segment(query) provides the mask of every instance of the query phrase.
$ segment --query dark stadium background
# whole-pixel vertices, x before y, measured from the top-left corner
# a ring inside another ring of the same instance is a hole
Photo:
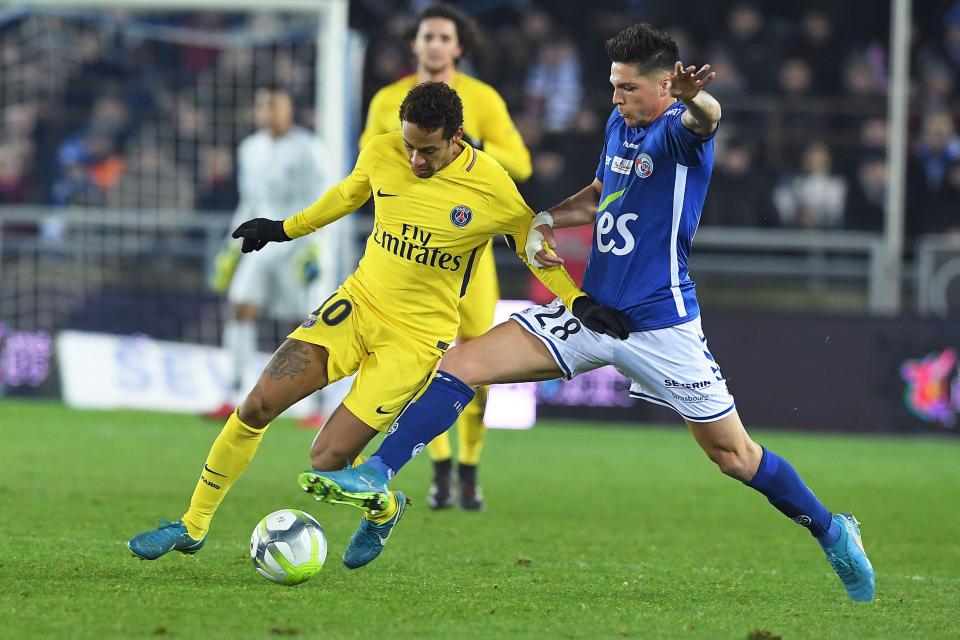
[[[553,204],[592,177],[604,121],[610,109],[604,38],[630,22],[645,20],[665,26],[677,38],[684,62],[713,64],[719,76],[710,88],[724,106],[714,172],[692,261],[711,341],[745,413],[755,422],[782,427],[953,433],[960,394],[955,367],[947,374],[930,374],[930,357],[953,358],[960,291],[950,274],[960,249],[960,4],[946,0],[913,2],[901,305],[894,314],[878,310],[874,290],[883,284],[867,246],[881,239],[888,172],[886,119],[890,60],[890,8],[884,2],[709,2],[692,7],[681,3],[638,0],[630,2],[461,2],[480,25],[485,40],[460,66],[498,88],[533,155],[534,175],[520,188],[535,209]],[[216,345],[223,303],[202,285],[210,255],[209,238],[194,230],[180,239],[194,248],[180,252],[169,236],[158,237],[139,260],[103,266],[102,286],[71,284],[69,304],[61,291],[23,290],[26,251],[55,261],[62,232],[42,215],[71,207],[197,210],[199,220],[223,221],[237,202],[231,150],[251,129],[248,106],[253,86],[270,75],[257,65],[251,78],[238,77],[233,91],[190,106],[183,101],[196,79],[218,68],[224,56],[212,48],[123,39],[121,29],[95,39],[84,34],[106,29],[95,17],[74,17],[64,47],[78,58],[58,85],[39,87],[45,75],[26,43],[28,20],[9,13],[0,24],[2,128],[0,132],[0,207],[17,215],[1,223],[0,394],[55,396],[58,392],[51,340],[57,331],[69,328]],[[349,23],[366,45],[358,104],[348,119],[354,138],[374,90],[414,69],[403,35],[421,2],[351,1]],[[573,409],[553,384],[541,388],[541,410],[546,416],[570,413],[633,420],[668,417],[654,407],[577,392],[566,397],[594,398]],[[280,79],[294,90],[302,123],[311,125],[315,82],[304,66],[315,52],[312,34],[293,25],[284,35],[294,52]],[[146,19],[152,26],[229,30],[251,25],[255,18],[239,13],[154,12]],[[541,299],[542,293],[504,246],[497,248],[504,297]],[[145,155],[141,142],[157,123],[174,126],[174,141]],[[590,237],[572,232],[562,235],[562,249],[581,269]],[[152,171],[178,189],[142,189],[132,168],[151,163]],[[271,324],[262,334],[261,348],[270,350],[286,327]],[[585,380],[571,385],[617,386],[618,380]],[[908,383],[903,374],[912,362],[923,375]],[[798,247],[791,244],[801,231],[812,233]],[[818,243],[836,238],[840,248]]]

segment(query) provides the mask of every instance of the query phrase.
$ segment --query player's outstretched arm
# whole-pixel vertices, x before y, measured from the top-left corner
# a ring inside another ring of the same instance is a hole
[[[361,150],[354,168],[346,178],[326,191],[321,197],[308,207],[283,222],[283,231],[291,238],[297,238],[313,232],[337,220],[354,211],[365,203],[372,195],[370,176],[373,168],[383,152],[383,142],[375,138]]]
[[[515,182],[525,182],[532,174],[531,155],[510,116],[505,102],[497,92],[491,90],[491,94],[485,101],[484,116],[481,121],[481,130],[476,132],[483,144],[483,150],[493,157],[508,173]]]
[[[699,70],[694,66],[683,67],[681,62],[677,60],[673,73],[670,77],[670,91],[671,95],[684,103],[686,110],[681,117],[682,124],[690,130],[704,137],[711,135],[716,128],[721,117],[721,110],[719,102],[712,96],[703,90],[715,77],[716,73],[711,71],[709,64],[703,65]]]

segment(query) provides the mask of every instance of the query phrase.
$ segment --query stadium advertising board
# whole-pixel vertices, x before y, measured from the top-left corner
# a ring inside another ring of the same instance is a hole
[[[710,313],[703,322],[710,339],[711,349],[721,366],[745,424],[757,428],[785,428],[823,431],[958,432],[960,407],[960,325],[956,321],[847,317],[752,315]],[[573,380],[539,383],[538,405],[541,416],[680,424],[674,412],[626,397],[628,381],[610,367]]]
[[[228,355],[219,348],[156,340],[146,336],[129,336],[71,331],[63,331],[57,335],[56,348],[63,399],[69,406],[100,409],[131,408],[178,412],[199,413],[215,409],[230,392]],[[270,354],[258,353],[245,377],[252,382],[266,363]],[[291,415],[301,417],[309,412],[299,403],[289,410]]]
[[[48,380],[53,354],[53,341],[50,335],[43,331],[9,331],[0,322],[0,396],[17,388],[33,390],[44,384]]]

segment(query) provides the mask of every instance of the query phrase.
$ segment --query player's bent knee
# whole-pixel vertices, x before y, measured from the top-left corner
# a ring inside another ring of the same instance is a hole
[[[353,457],[352,453],[332,445],[319,445],[315,443],[314,447],[311,450],[311,464],[313,469],[319,471],[331,471],[343,469]]]
[[[752,479],[756,468],[748,451],[730,450],[715,448],[706,451],[709,457],[719,468],[722,473],[733,478],[746,482]]]
[[[260,429],[265,427],[277,417],[281,411],[272,406],[267,400],[264,395],[256,386],[244,399],[241,403],[238,410],[240,419],[243,423],[253,428]]]
[[[469,386],[474,387],[484,384],[482,377],[482,367],[478,365],[477,360],[463,353],[464,350],[459,346],[453,346],[444,356],[439,366],[439,369],[455,377]]]

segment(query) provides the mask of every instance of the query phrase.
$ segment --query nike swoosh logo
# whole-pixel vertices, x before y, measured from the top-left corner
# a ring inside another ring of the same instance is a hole
[[[221,474],[216,472],[212,470],[205,464],[204,469],[208,472],[216,476],[223,477],[228,477],[224,474]]]
[[[390,529],[386,536],[381,536],[378,534],[376,534],[382,546],[384,546],[391,535],[395,527]],[[395,517],[397,522],[402,515],[404,509],[406,505],[400,506],[398,513]]]
[[[384,415],[388,415],[392,414],[392,411],[385,411],[382,409],[382,405],[376,408],[376,412],[379,414]]]
[[[376,195],[379,197],[396,197],[400,194],[397,194],[383,193],[379,187]]]

